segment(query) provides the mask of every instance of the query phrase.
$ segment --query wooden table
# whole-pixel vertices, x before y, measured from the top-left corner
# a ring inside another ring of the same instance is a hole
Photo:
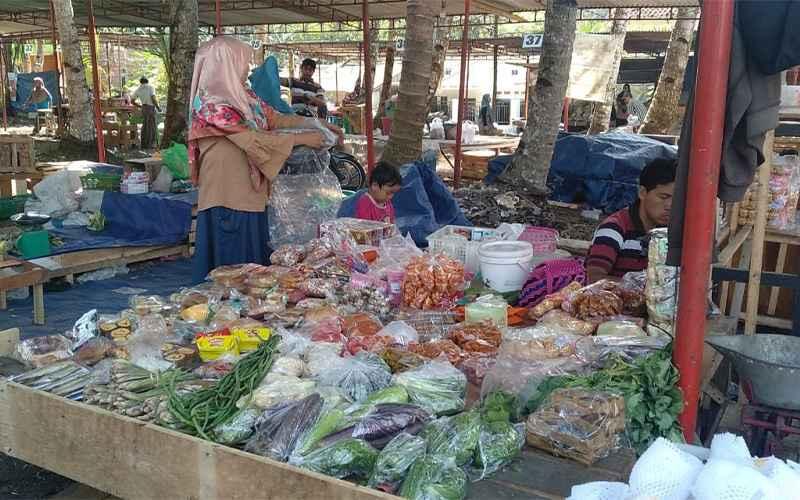
[[[25,287],[33,287],[34,312],[33,323],[37,325],[43,325],[45,321],[43,294],[43,285],[46,279],[47,271],[43,268],[28,261],[22,261],[14,259],[8,259],[0,262],[0,310],[7,309],[7,299],[6,294],[8,290]]]

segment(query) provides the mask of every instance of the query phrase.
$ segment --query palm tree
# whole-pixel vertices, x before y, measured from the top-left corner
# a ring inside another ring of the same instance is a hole
[[[616,8],[613,12],[614,19],[612,24],[611,35],[617,37],[617,45],[615,49],[613,68],[606,89],[605,102],[596,104],[592,115],[592,119],[588,133],[591,134],[597,134],[608,130],[611,117],[611,111],[616,95],[616,85],[618,78],[620,65],[624,51],[624,45],[627,29],[629,10],[622,8]]]
[[[193,72],[194,58],[198,44],[198,5],[197,0],[173,0],[170,4],[170,27],[168,56],[166,60],[167,74],[169,81],[163,136],[160,143],[164,147],[169,146],[170,142],[185,142],[188,116],[191,81]]]
[[[680,111],[678,105],[683,86],[685,71],[692,44],[692,39],[696,23],[697,9],[690,7],[683,7],[678,10],[678,18],[672,32],[661,74],[651,103],[640,132],[650,134],[668,134],[680,116]]]
[[[80,142],[88,144],[95,140],[95,131],[92,110],[83,59],[81,53],[81,47],[74,21],[74,13],[71,0],[53,0],[53,10],[56,26],[61,44],[66,90],[70,107],[70,134]],[[96,92],[97,99],[100,93]]]
[[[441,11],[442,5],[439,1],[425,0],[407,0],[406,29],[406,43],[397,103],[390,137],[382,156],[383,160],[399,165],[418,159],[422,151],[422,138],[428,104],[428,96],[431,74],[433,51],[433,39],[435,22]]]
[[[381,89],[379,101],[373,124],[373,128],[379,128],[381,124],[381,120],[385,115],[385,103],[389,100],[390,96],[393,77],[395,54],[395,47],[390,36],[390,44],[386,47],[383,79]]]
[[[501,176],[501,180],[522,190],[544,195],[547,191],[546,183],[562,113],[563,101],[566,95],[575,36],[577,9],[575,0],[548,0],[547,4],[542,49],[536,83],[531,90],[525,131],[507,169]]]
[[[429,87],[427,112],[431,109],[433,103],[444,75],[446,56],[449,46],[451,31],[451,25],[450,18],[445,17],[440,19],[440,24],[436,29],[434,33],[434,46],[433,51],[432,74]]]

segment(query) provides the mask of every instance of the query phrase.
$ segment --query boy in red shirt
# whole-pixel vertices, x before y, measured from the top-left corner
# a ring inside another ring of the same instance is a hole
[[[368,191],[362,195],[356,204],[355,217],[361,219],[395,223],[395,214],[391,199],[402,187],[402,178],[397,168],[385,162],[379,162],[375,167],[370,175]]]

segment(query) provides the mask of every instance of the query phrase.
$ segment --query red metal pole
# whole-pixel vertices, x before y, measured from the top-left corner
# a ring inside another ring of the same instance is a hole
[[[570,102],[570,98],[565,97],[563,103],[562,116],[562,120],[564,127],[564,131],[568,131],[569,110]]]
[[[93,12],[93,1],[89,0],[88,3],[89,40],[91,61],[92,69],[94,108],[97,147],[98,155],[98,161],[103,164],[106,160],[106,154],[104,144],[101,105],[101,93],[97,57],[95,20]]]
[[[469,41],[469,28],[470,0],[464,0],[464,13],[463,28],[461,46],[461,58],[458,109],[458,115],[456,130],[455,159],[454,168],[454,187],[458,188],[460,183],[462,154],[461,146],[463,130],[463,122],[465,118],[466,110],[466,73],[468,61],[467,57]]]
[[[368,171],[371,175],[375,162],[373,127],[372,100],[373,88],[371,61],[369,21],[369,5],[368,0],[362,0],[362,7],[363,44],[364,72],[365,103],[364,126],[366,134],[367,148],[367,161]]]
[[[221,26],[222,22],[221,9],[221,0],[216,0],[215,5],[215,35],[221,35]]]
[[[706,320],[707,294],[715,220],[717,191],[726,105],[727,85],[733,25],[734,0],[707,0],[703,6],[699,37],[698,69],[695,89],[687,199],[684,213],[692,215],[684,220],[683,244],[674,354],[674,361],[680,373],[679,385],[684,395],[684,408],[679,418],[687,442],[693,442],[697,415]]]

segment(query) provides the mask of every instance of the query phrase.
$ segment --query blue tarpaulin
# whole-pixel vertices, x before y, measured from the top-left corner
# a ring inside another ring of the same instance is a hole
[[[36,105],[31,105],[23,110],[23,105],[30,95],[33,87],[33,79],[37,77],[42,78],[45,86],[52,96],[54,100],[49,104],[52,106],[58,106],[61,101],[58,83],[57,73],[54,71],[46,72],[24,73],[17,74],[17,79],[16,100],[11,102],[11,106],[17,111],[22,112],[32,112],[36,110]]]
[[[402,190],[395,194],[392,200],[396,215],[396,223],[399,229],[405,235],[409,232],[418,246],[427,246],[427,236],[445,225],[473,226],[465,217],[450,191],[435,172],[436,152],[426,152],[422,159],[406,165],[400,168],[403,178]],[[343,201],[338,213],[338,217],[354,217],[356,202],[367,190],[361,190],[351,197]]]
[[[677,147],[640,135],[616,132],[592,136],[580,135],[568,135],[557,139],[547,181],[552,200],[569,203],[584,203],[590,207],[612,213],[632,204],[637,195],[639,175],[644,166],[655,159],[676,159]],[[499,157],[491,161],[485,182],[490,183],[506,168],[511,159],[511,155]]]

